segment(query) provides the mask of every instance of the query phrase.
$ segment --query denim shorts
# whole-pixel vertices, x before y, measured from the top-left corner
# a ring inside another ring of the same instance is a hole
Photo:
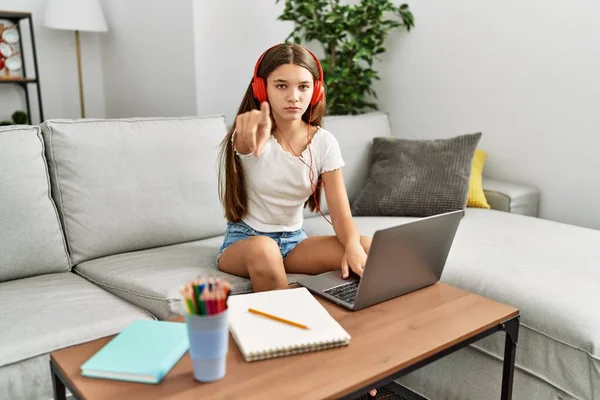
[[[299,243],[308,237],[303,228],[295,231],[271,232],[263,232],[255,230],[245,223],[241,221],[236,223],[228,221],[226,230],[224,235],[224,239],[219,251],[216,262],[218,268],[219,257],[226,248],[236,242],[253,236],[266,236],[272,238],[277,244],[284,259],[295,247]]]

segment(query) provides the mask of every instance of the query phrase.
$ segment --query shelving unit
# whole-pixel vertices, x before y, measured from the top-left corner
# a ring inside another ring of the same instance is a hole
[[[7,20],[15,25],[19,35],[19,44],[22,60],[22,73],[23,77],[7,77],[0,74],[0,85],[7,84],[18,85],[22,87],[25,93],[27,112],[30,124],[32,123],[31,106],[31,102],[28,89],[30,84],[36,85],[37,93],[38,107],[40,123],[44,121],[40,84],[37,56],[33,23],[31,13],[25,12],[0,11],[0,20]],[[23,46],[22,29],[21,24],[24,20],[28,21],[31,45],[33,53],[34,73],[35,77],[28,77],[25,60],[22,54],[24,50]]]

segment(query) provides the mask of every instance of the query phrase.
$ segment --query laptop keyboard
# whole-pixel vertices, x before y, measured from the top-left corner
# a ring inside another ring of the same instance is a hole
[[[357,293],[359,285],[359,281],[353,281],[348,283],[325,290],[324,292],[338,299],[348,303],[353,304],[355,300]]]

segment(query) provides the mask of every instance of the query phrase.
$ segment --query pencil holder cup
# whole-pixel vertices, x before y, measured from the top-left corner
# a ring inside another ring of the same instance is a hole
[[[215,315],[195,315],[189,314],[185,316],[189,340],[189,350],[193,365],[194,376],[197,381],[204,382],[210,382],[218,380],[225,376],[229,337],[228,330],[228,317],[227,310]]]

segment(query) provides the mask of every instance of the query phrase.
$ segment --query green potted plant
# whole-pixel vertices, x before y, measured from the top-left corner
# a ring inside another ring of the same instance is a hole
[[[26,112],[22,111],[15,111],[12,115],[12,121],[17,125],[21,125],[28,124],[28,117]]]
[[[385,52],[384,41],[391,30],[402,27],[409,31],[414,25],[414,17],[407,4],[396,5],[390,0],[361,0],[355,5],[341,4],[339,0],[285,0],[284,12],[277,19],[295,22],[295,27],[285,41],[297,43],[316,41],[323,45],[324,57],[321,61],[325,78],[328,113],[336,115],[357,114],[372,110],[377,110],[377,104],[368,99],[368,95],[378,98],[372,86],[373,82],[380,79],[377,71],[372,68],[374,59]]]
[[[28,123],[28,116],[26,112],[18,110],[14,112],[11,116],[12,120],[1,120],[0,122],[0,126],[21,125],[29,124]]]

